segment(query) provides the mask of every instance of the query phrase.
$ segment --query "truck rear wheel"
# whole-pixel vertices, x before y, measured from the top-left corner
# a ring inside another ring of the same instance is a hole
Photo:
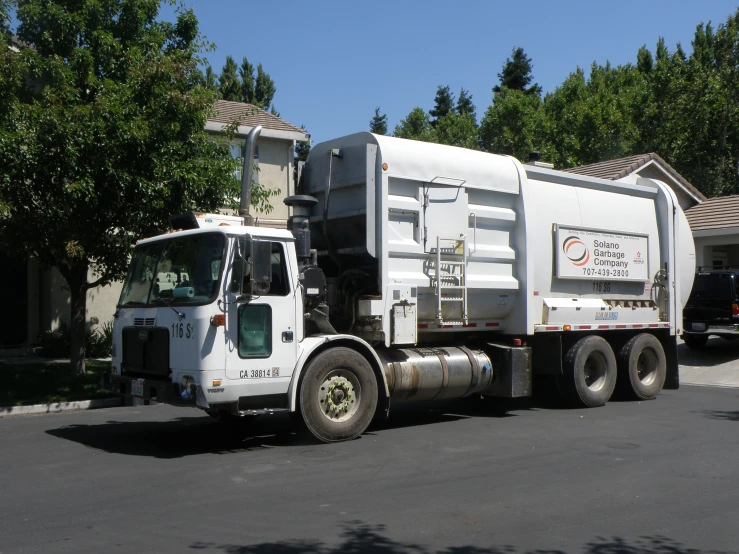
[[[655,398],[663,388],[666,376],[667,365],[664,350],[659,340],[651,334],[643,333],[630,339],[620,350],[618,362],[619,380],[624,386],[628,386],[633,394],[638,398],[644,400]]]
[[[378,400],[378,387],[376,378],[372,368],[367,360],[357,352],[349,348],[337,347],[322,352],[311,361],[305,369],[300,389],[300,408],[305,425],[315,437],[324,442],[335,442],[353,439],[363,433],[370,423],[374,415]]]
[[[615,356],[608,342],[601,337],[592,334],[580,340],[572,346],[565,356],[563,366],[563,375],[558,378],[558,384],[560,391],[565,398],[575,404],[590,407],[602,406],[610,399],[615,387],[617,375],[617,365]]]
[[[704,334],[684,334],[682,337],[684,342],[689,348],[697,350],[704,350],[707,344],[708,335]]]

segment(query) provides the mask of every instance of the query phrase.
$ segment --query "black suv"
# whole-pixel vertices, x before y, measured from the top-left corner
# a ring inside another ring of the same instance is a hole
[[[709,335],[716,335],[731,341],[739,337],[739,268],[707,268],[699,267],[689,299],[683,311],[683,339],[689,347],[697,349],[705,348]]]

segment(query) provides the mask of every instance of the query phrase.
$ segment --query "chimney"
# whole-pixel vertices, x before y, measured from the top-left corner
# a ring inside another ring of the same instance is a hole
[[[536,167],[540,167],[549,169],[553,169],[553,164],[539,161],[540,159],[540,152],[534,151],[529,153],[529,161],[524,165],[531,165]]]

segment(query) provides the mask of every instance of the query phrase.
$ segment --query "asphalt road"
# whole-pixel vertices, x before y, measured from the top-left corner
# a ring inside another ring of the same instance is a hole
[[[739,552],[739,389],[684,387],[649,402],[612,402],[602,409],[566,410],[513,401],[496,410],[486,403],[442,403],[397,410],[390,419],[353,442],[323,446],[291,433],[287,418],[274,416],[256,426],[257,437],[229,432],[196,411],[156,406],[0,419],[0,552],[99,552],[342,553],[484,553],[693,554],[713,552]]]

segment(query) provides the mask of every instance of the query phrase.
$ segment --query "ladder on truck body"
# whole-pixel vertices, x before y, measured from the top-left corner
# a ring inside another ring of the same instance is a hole
[[[430,255],[435,263],[433,281],[437,302],[436,318],[439,324],[443,324],[442,309],[442,302],[456,302],[461,303],[462,313],[462,324],[468,324],[468,293],[466,276],[467,256],[466,238],[464,236],[460,238],[448,239],[437,237],[436,251]],[[444,290],[458,292],[453,296],[442,296]],[[461,243],[462,249],[462,261],[458,260],[459,254],[457,248]],[[455,243],[450,247],[441,247],[442,242],[450,242]],[[442,256],[448,257],[453,256],[454,260],[442,259]],[[455,271],[457,267],[459,271]]]

